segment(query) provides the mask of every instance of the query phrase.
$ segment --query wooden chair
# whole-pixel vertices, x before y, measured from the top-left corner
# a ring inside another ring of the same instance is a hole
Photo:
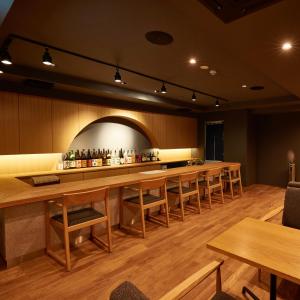
[[[130,231],[135,231],[142,234],[144,239],[146,235],[145,220],[145,210],[148,210],[148,215],[147,213],[148,220],[165,226],[169,228],[169,213],[167,197],[166,186],[166,178],[157,178],[159,179],[147,180],[141,181],[137,186],[137,188],[126,187],[120,188],[120,227]],[[140,210],[141,218],[141,230],[137,230],[131,226],[124,225],[124,207],[132,208],[136,208]],[[165,210],[165,222],[158,218],[154,216],[150,215],[150,209],[158,206],[164,206]],[[123,193],[124,189],[129,189],[134,191],[138,191],[138,195],[123,200]],[[150,191],[155,190],[159,192],[159,195],[155,195]]]
[[[209,202],[209,208],[213,207],[212,206],[211,204],[212,200],[212,193],[215,193],[215,190],[218,189],[220,193],[221,201],[223,204],[224,202],[223,188],[222,181],[222,173],[223,169],[221,168],[218,168],[214,169],[208,170],[204,172],[203,173],[204,180],[198,187],[204,190],[204,197],[207,193]]]
[[[69,272],[71,270],[70,251],[70,244],[69,233],[87,227],[91,227],[91,238],[97,246],[106,248],[110,253],[112,249],[110,218],[108,203],[108,187],[90,191],[76,193],[64,194],[60,201],[49,201],[46,205],[46,253],[58,262],[66,267]],[[51,249],[51,229],[50,225],[58,229],[63,231],[64,237],[65,261]],[[107,243],[103,241],[95,235],[95,224],[106,223],[107,239]],[[61,209],[62,209],[62,214],[57,214],[50,217],[50,206],[52,204]],[[104,201],[104,205],[105,215],[95,209],[95,203]],[[75,209],[73,208],[80,206],[86,205],[90,203],[90,206],[85,208]],[[72,207],[72,211],[67,210]]]
[[[200,214],[201,212],[200,199],[198,181],[198,171],[194,172],[186,173],[179,175],[179,180],[178,182],[179,186],[168,189],[169,196],[170,195],[175,196],[176,200],[178,197],[181,213],[181,218],[183,222],[184,220],[184,209],[191,210],[195,212],[196,211]],[[191,201],[191,197],[192,197],[195,196],[196,198],[196,203],[197,207],[191,206],[184,206],[184,202],[189,201]],[[171,214],[173,215],[177,217],[177,215]]]
[[[235,196],[242,196],[243,192],[242,184],[241,179],[240,165],[233,165],[224,169],[224,174],[223,179],[224,187],[225,191],[227,187],[227,184],[229,184],[230,190],[231,198],[234,199],[234,188],[235,184],[238,184],[238,194]]]

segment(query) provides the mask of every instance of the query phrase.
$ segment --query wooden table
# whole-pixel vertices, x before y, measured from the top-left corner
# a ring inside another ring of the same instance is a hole
[[[215,238],[208,243],[207,247],[212,250],[216,251],[271,273],[270,299],[276,299],[276,277],[278,276],[300,285],[300,230],[295,229],[250,218],[246,218]]]

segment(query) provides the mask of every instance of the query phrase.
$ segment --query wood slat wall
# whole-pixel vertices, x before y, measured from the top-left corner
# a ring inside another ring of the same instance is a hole
[[[197,119],[193,118],[117,109],[95,105],[84,104],[57,99],[0,91],[0,110],[1,114],[0,123],[0,133],[1,137],[0,150],[0,155],[7,154],[48,153],[65,152],[74,138],[83,128],[92,122],[104,117],[113,116],[123,117],[132,121],[144,129],[149,136],[154,142],[155,146],[163,149],[184,148],[192,148],[198,146],[197,139]]]

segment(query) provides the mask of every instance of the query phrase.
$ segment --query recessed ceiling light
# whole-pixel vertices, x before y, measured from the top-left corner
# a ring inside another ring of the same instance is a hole
[[[248,85],[244,84],[243,83],[242,88],[247,88],[247,86]]]
[[[190,64],[196,64],[197,62],[196,58],[190,58],[189,61]]]
[[[292,44],[289,42],[284,42],[286,43],[283,43],[281,48],[283,49],[281,50],[287,51],[291,49],[292,48]]]
[[[213,76],[217,74],[216,70],[211,70],[210,69],[209,74]]]
[[[201,64],[200,69],[204,70],[208,70],[209,68],[209,66],[207,65],[202,65]]]

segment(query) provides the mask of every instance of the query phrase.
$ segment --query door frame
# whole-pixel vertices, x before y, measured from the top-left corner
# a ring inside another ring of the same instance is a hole
[[[205,141],[204,142],[204,160],[206,160],[206,133],[207,125],[212,125],[223,124],[223,130],[224,128],[224,120],[218,120],[216,121],[205,121],[204,132],[204,137]],[[224,129],[223,131],[223,136],[224,134]]]

